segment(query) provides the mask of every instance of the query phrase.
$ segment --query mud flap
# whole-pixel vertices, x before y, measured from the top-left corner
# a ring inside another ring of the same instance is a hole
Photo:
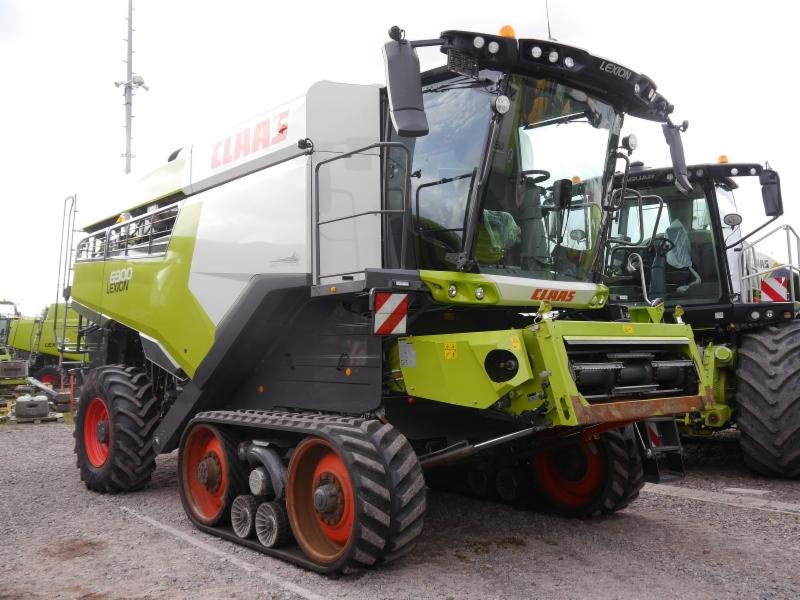
[[[642,458],[645,481],[652,483],[660,483],[683,478],[685,474],[683,459],[683,452],[677,425],[673,417],[654,417],[635,423]]]

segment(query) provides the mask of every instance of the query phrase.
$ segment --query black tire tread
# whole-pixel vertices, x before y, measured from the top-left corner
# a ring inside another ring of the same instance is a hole
[[[736,420],[741,433],[740,443],[745,463],[752,470],[765,476],[792,478],[800,477],[800,321],[794,320],[780,324],[769,326],[744,335],[738,353],[736,404],[738,410]]]
[[[425,510],[425,487],[419,462],[409,443],[394,427],[378,420],[325,414],[294,412],[241,410],[237,411],[211,411],[198,414],[194,421],[229,425],[241,431],[273,429],[305,436],[321,436],[334,444],[348,467],[357,500],[354,533],[349,543],[350,547],[335,564],[326,566],[325,572],[346,572],[360,571],[377,563],[392,560],[410,551],[422,529]]]
[[[636,499],[645,483],[643,467],[634,425],[628,425],[621,428],[609,430],[600,434],[600,440],[594,442],[601,445],[600,451],[604,453],[606,461],[606,478],[602,488],[592,501],[581,507],[563,506],[555,503],[539,485],[539,490],[545,501],[545,508],[560,515],[570,517],[594,517],[610,514],[623,509]]]
[[[160,418],[158,407],[151,385],[144,372],[137,368],[120,365],[111,365],[92,369],[82,388],[81,397],[78,407],[74,433],[77,462],[81,478],[88,489],[102,493],[115,493],[135,491],[147,485],[155,468],[156,453],[153,447],[152,434]],[[104,399],[110,412],[111,444],[108,463],[99,469],[91,466],[86,456],[82,438],[84,413],[89,402],[96,394]]]
[[[405,436],[388,423],[372,420],[362,423],[361,428],[381,450],[390,481],[391,507],[389,532],[381,562],[390,562],[410,552],[414,547],[423,527],[426,508],[426,488],[421,466],[416,454]]]

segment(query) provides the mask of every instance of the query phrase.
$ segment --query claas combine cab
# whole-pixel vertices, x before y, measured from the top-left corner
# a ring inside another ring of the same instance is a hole
[[[694,165],[687,168],[692,189],[678,191],[671,168],[647,168],[636,164],[627,178],[626,200],[613,226],[606,267],[606,282],[610,289],[609,318],[618,318],[628,304],[662,298],[668,312],[692,326],[703,356],[703,365],[714,390],[714,404],[705,410],[687,413],[678,419],[685,434],[707,434],[734,426],[738,427],[744,459],[752,469],[767,476],[800,477],[800,371],[796,358],[800,345],[800,261],[800,238],[789,224],[767,229],[783,212],[779,173],[757,163],[729,163],[724,156],[720,163]],[[740,229],[742,219],[737,210],[737,202],[763,201],[764,213],[770,219],[743,236]]]
[[[475,485],[497,489],[508,500],[535,493],[554,510],[571,515],[608,514],[635,499],[643,482],[642,447],[635,421],[705,409],[712,397],[689,326],[661,323],[660,306],[632,307],[625,321],[601,322],[589,316],[607,304],[608,288],[600,282],[603,251],[615,210],[610,196],[624,114],[663,123],[674,154],[681,157],[679,134],[668,118],[672,108],[646,76],[564,44],[448,30],[435,40],[411,42],[395,27],[385,48],[387,87],[319,82],[300,97],[224,134],[174,152],[166,165],[141,181],[141,203],[88,227],[76,250],[71,304],[105,333],[81,395],[76,424],[76,449],[82,479],[91,490],[115,493],[139,488],[149,481],[157,454],[178,451],[180,493],[188,518],[200,529],[322,572],[341,572],[391,560],[409,552],[423,527],[426,471],[432,477],[455,466]],[[440,46],[448,66],[420,74],[415,47]]]

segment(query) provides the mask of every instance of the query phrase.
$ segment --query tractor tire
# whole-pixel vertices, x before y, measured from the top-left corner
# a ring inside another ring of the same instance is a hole
[[[743,335],[738,355],[736,404],[738,408],[736,422],[741,432],[740,443],[746,465],[752,470],[763,475],[774,477],[795,478],[800,477],[800,321],[794,321],[772,326]]]
[[[561,445],[535,454],[532,458],[532,467],[534,474],[534,484],[546,510],[568,517],[587,517],[613,513],[624,508],[637,497],[644,484],[643,465],[633,424],[602,433],[599,440],[585,441],[581,438],[567,445]]]
[[[60,386],[62,373],[56,366],[46,366],[36,371],[33,377],[42,383],[50,385],[55,389]]]
[[[148,483],[155,468],[155,451],[151,440],[159,419],[159,405],[152,391],[152,386],[144,372],[139,369],[122,365],[100,367],[91,371],[81,391],[74,432],[77,463],[81,478],[88,489],[102,493],[118,493],[140,489]]]

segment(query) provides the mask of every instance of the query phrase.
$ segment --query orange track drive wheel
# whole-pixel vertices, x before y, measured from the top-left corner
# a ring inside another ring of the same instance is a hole
[[[336,448],[329,442],[321,438],[309,437],[299,443],[292,456],[288,469],[287,508],[292,529],[301,548],[309,558],[322,565],[334,563],[345,554],[352,537],[356,511],[356,497],[348,468]]]
[[[242,491],[241,477],[236,477],[242,469],[235,454],[235,443],[217,427],[199,422],[185,434],[181,444],[179,459],[179,464],[181,495],[187,513],[201,523],[210,526],[230,518],[229,511],[232,499]]]

